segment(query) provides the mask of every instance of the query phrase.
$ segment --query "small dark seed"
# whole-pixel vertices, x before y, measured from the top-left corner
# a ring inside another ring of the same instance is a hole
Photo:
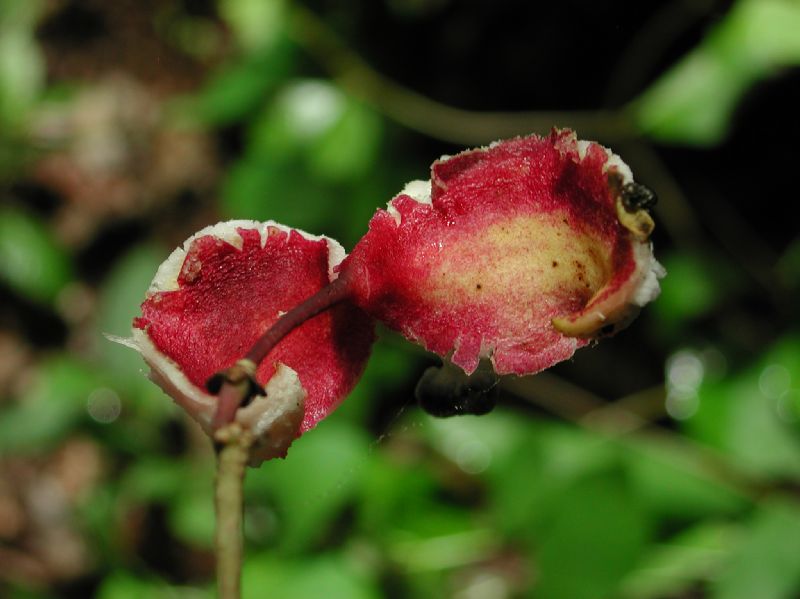
[[[621,197],[623,205],[626,211],[633,212],[644,209],[649,209],[657,203],[657,196],[651,189],[639,183],[631,182],[624,185],[621,192]]]
[[[496,375],[490,372],[477,371],[471,375],[467,375],[448,364],[440,368],[433,367],[426,370],[416,387],[415,394],[421,408],[430,415],[437,417],[446,417],[462,415],[480,415],[488,413],[495,407],[499,394]]]

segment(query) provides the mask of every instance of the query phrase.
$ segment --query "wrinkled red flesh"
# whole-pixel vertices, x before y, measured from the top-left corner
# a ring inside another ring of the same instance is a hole
[[[310,240],[297,233],[273,229],[263,248],[258,230],[238,229],[243,241],[241,250],[218,238],[207,236],[196,239],[189,249],[178,280],[179,290],[155,293],[142,304],[142,316],[134,321],[134,326],[144,330],[158,349],[173,361],[193,384],[202,389],[210,376],[242,358],[259,337],[277,318],[328,283],[328,247],[324,240]],[[307,394],[302,432],[312,427],[334,409],[355,384],[363,370],[373,339],[373,322],[360,309],[348,304],[342,304],[309,320],[287,335],[259,365],[256,378],[263,385],[270,379],[278,361],[295,370]]]
[[[356,278],[355,301],[378,319],[444,357],[453,351],[452,360],[469,372],[477,366],[479,355],[490,353],[498,373],[532,374],[568,357],[588,340],[565,337],[552,327],[552,319],[581,311],[597,291],[606,286],[603,297],[613,293],[634,273],[635,265],[629,233],[618,223],[614,195],[603,167],[608,159],[604,149],[592,143],[581,161],[570,132],[555,132],[548,138],[531,137],[504,142],[488,150],[473,150],[432,165],[432,206],[401,195],[391,202],[400,215],[400,226],[389,212],[381,210],[371,220],[369,231],[342,265],[362,274]],[[584,243],[596,257],[603,279],[583,280],[586,265],[571,256],[569,244]]]

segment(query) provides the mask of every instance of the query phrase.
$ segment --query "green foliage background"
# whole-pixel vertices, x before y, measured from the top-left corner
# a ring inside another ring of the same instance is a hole
[[[798,326],[800,243],[792,210],[795,199],[800,3],[788,0],[682,3],[637,9],[622,2],[617,16],[574,2],[553,10],[510,2],[470,7],[447,0],[397,0],[332,3],[247,0],[119,2],[0,0],[0,491],[0,594],[4,597],[197,598],[213,596],[213,454],[207,441],[146,377],[139,356],[102,338],[103,332],[125,336],[157,266],[179,242],[200,227],[226,218],[270,219],[336,238],[351,248],[374,212],[409,180],[423,177],[432,158],[504,137],[568,126],[617,150],[658,194],[656,252],[668,270],[661,298],[628,330],[545,374],[503,381],[501,406],[489,416],[436,420],[414,405],[414,382],[433,359],[384,330],[362,382],[337,412],[294,444],[287,459],[268,463],[247,475],[245,596],[286,598],[639,599],[675,598],[774,599],[800,597],[800,333]],[[557,47],[553,31],[586,44],[579,57],[534,54],[537,39]],[[611,58],[605,71],[592,62],[591,49]]]

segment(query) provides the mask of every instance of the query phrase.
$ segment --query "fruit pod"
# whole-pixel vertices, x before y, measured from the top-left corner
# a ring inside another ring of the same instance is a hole
[[[374,317],[471,373],[482,359],[489,359],[497,373],[533,374],[573,355],[577,348],[626,326],[642,307],[657,296],[664,271],[653,255],[649,237],[654,225],[647,211],[653,195],[634,182],[629,166],[609,150],[593,142],[579,141],[570,130],[555,130],[547,137],[532,136],[504,141],[434,162],[430,181],[414,181],[371,219],[369,230],[340,267],[354,280],[353,301]]]

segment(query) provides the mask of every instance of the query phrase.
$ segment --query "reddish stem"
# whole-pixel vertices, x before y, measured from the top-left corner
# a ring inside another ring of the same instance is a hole
[[[241,381],[233,382],[227,379],[223,383],[219,391],[217,398],[217,408],[213,417],[212,426],[213,430],[217,431],[234,420],[235,414],[242,403],[247,396],[249,389],[249,385]]]
[[[301,324],[348,298],[351,293],[350,276],[342,272],[339,277],[284,314],[259,338],[246,355],[244,359],[257,366],[284,337]],[[218,395],[217,409],[214,416],[212,426],[215,431],[234,420],[235,414],[249,390],[249,385],[239,380],[234,381],[226,377]]]
[[[342,275],[284,314],[263,334],[246,355],[245,359],[249,360],[258,365],[266,356],[284,337],[298,326],[322,312],[328,310],[336,304],[348,298],[351,292],[349,282],[350,278]]]

